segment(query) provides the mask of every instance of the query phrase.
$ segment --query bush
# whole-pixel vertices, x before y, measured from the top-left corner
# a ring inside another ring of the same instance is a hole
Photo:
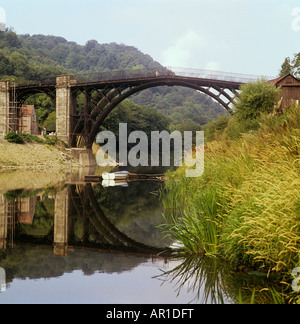
[[[51,137],[47,135],[44,135],[45,140],[37,136],[30,134],[25,134],[27,133],[19,134],[14,132],[10,132],[5,136],[5,140],[6,140],[11,143],[20,144],[30,143],[34,142],[42,144],[52,145],[56,145],[57,141],[57,137]]]
[[[276,88],[276,86],[270,83],[263,79],[254,82],[242,85],[240,88],[241,92],[237,99],[235,103],[235,116],[240,120],[256,119],[256,118],[260,117],[261,113],[270,113],[274,111],[274,108],[278,102],[280,98],[280,88]]]
[[[44,143],[43,139],[42,139],[37,136],[30,134],[23,133],[18,135],[23,139],[24,142],[30,143],[35,142],[43,144]]]
[[[6,140],[11,143],[19,144],[23,144],[25,143],[21,135],[22,134],[18,134],[14,132],[10,132],[5,136],[5,140]]]
[[[205,128],[205,140],[208,142],[216,139],[216,136],[224,131],[228,125],[230,121],[230,116],[226,115],[224,116],[219,116],[217,120],[214,121],[207,124]]]
[[[256,131],[259,127],[259,119],[253,119],[239,120],[238,118],[234,117],[233,118],[229,120],[228,126],[225,130],[225,134],[230,138],[228,139],[236,139],[241,138],[242,134],[247,133],[251,131]]]
[[[57,137],[55,136],[49,137],[51,136],[45,135],[44,134],[45,141],[46,139],[45,144],[50,145],[55,145],[57,142]]]

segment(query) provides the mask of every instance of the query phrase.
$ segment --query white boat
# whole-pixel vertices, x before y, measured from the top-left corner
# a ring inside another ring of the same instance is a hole
[[[103,180],[102,182],[102,186],[105,187],[128,187],[128,182],[124,180]]]
[[[127,171],[121,171],[112,173],[104,172],[102,174],[102,179],[105,180],[124,180],[128,179],[129,175],[129,172]]]

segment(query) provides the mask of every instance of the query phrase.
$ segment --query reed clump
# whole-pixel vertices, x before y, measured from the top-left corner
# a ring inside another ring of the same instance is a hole
[[[205,145],[205,170],[203,176],[199,178],[184,178],[184,167],[168,175],[169,180],[163,193],[165,223],[162,227],[166,234],[178,242],[186,253],[200,253],[212,255],[219,255],[237,264],[245,264],[268,271],[287,272],[300,265],[300,107],[295,105],[281,115],[275,115],[265,114],[256,120],[260,127],[237,134],[230,127],[236,128],[236,122],[228,122],[222,132],[218,131],[216,138]],[[240,124],[239,129],[244,129]]]

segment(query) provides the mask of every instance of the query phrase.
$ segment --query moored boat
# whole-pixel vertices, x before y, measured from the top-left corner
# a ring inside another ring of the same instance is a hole
[[[105,172],[103,172],[102,175],[102,179],[105,180],[124,180],[128,179],[129,175],[129,172],[127,171],[120,171],[111,173]]]

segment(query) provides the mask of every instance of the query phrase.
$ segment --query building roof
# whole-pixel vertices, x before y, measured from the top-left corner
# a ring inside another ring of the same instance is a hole
[[[297,78],[290,74],[287,74],[283,76],[269,81],[271,83],[277,86],[279,85],[292,83],[295,84],[300,85],[300,81]]]
[[[34,105],[23,105],[20,109],[20,116],[32,116],[35,112],[35,110]]]

